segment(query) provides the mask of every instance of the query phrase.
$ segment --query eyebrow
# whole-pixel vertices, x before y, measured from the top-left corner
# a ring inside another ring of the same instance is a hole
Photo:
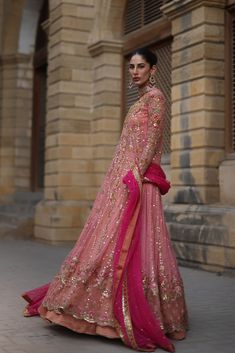
[[[146,63],[144,62],[139,62],[141,63],[137,63],[137,65],[144,64]],[[130,63],[129,62],[129,67],[130,65],[134,65],[136,64]]]

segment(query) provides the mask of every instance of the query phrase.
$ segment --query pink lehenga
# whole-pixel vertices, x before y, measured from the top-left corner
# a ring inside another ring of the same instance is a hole
[[[112,338],[120,337],[127,345],[137,350],[150,351],[160,347],[173,352],[174,346],[166,336],[173,332],[187,330],[187,312],[185,302],[183,285],[164,219],[161,195],[167,192],[170,186],[160,166],[165,100],[162,93],[156,88],[148,87],[128,112],[120,139],[114,157],[84,228],[76,244],[63,263],[58,273],[50,283],[22,294],[29,303],[26,308],[26,316],[38,315],[52,322],[66,327],[80,333],[97,334]]]

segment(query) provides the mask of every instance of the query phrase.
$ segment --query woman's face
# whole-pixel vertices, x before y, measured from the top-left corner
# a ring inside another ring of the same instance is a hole
[[[154,73],[156,69],[155,68],[154,66],[151,68],[149,63],[140,55],[136,54],[131,57],[129,64],[129,72],[133,81],[134,84],[139,88],[140,88],[146,85],[149,79],[150,75]]]

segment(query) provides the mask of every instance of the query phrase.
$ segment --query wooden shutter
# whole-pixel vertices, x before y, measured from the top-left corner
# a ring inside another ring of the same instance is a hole
[[[232,47],[231,53],[232,51],[232,60],[231,64],[232,68],[232,85],[231,89],[232,97],[231,117],[232,139],[231,144],[232,142],[231,150],[232,148],[232,152],[235,152],[235,16],[233,16],[232,20],[232,24],[231,29],[232,33],[231,37],[232,41],[231,45]]]
[[[163,154],[170,154],[171,123],[171,44],[169,41],[159,47],[155,46],[150,48],[156,53],[158,57],[157,72],[157,87],[163,92],[165,96],[167,101],[166,106],[166,111],[164,132],[163,145]],[[129,89],[128,85],[129,79],[129,75],[128,70],[129,64],[128,55],[125,59],[125,105],[125,114],[130,107],[138,98],[138,90],[133,88]]]
[[[144,19],[144,23],[145,25],[150,23],[156,20],[161,18],[163,15],[161,11],[160,12],[160,8],[163,4],[163,0],[148,0],[144,1],[144,15],[143,13]]]
[[[128,34],[139,29],[148,24],[161,18],[164,14],[160,11],[160,7],[164,4],[164,0],[128,0],[127,3],[125,12],[124,23],[124,34]]]

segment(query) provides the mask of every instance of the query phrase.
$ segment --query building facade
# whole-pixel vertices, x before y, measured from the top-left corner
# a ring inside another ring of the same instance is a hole
[[[235,189],[233,185],[233,177],[235,170],[235,81],[234,77],[235,67],[235,0],[148,0],[0,0],[0,198],[3,205],[14,201],[14,195],[21,192],[33,194],[41,191],[42,197],[36,207],[34,221],[34,238],[50,242],[73,241],[78,237],[109,164],[119,137],[124,117],[129,106],[136,98],[136,92],[128,90],[127,60],[129,54],[138,47],[147,46],[158,53],[158,84],[167,97],[167,113],[162,164],[173,186],[165,199],[165,215],[179,261],[183,264],[215,271],[235,271]]]

